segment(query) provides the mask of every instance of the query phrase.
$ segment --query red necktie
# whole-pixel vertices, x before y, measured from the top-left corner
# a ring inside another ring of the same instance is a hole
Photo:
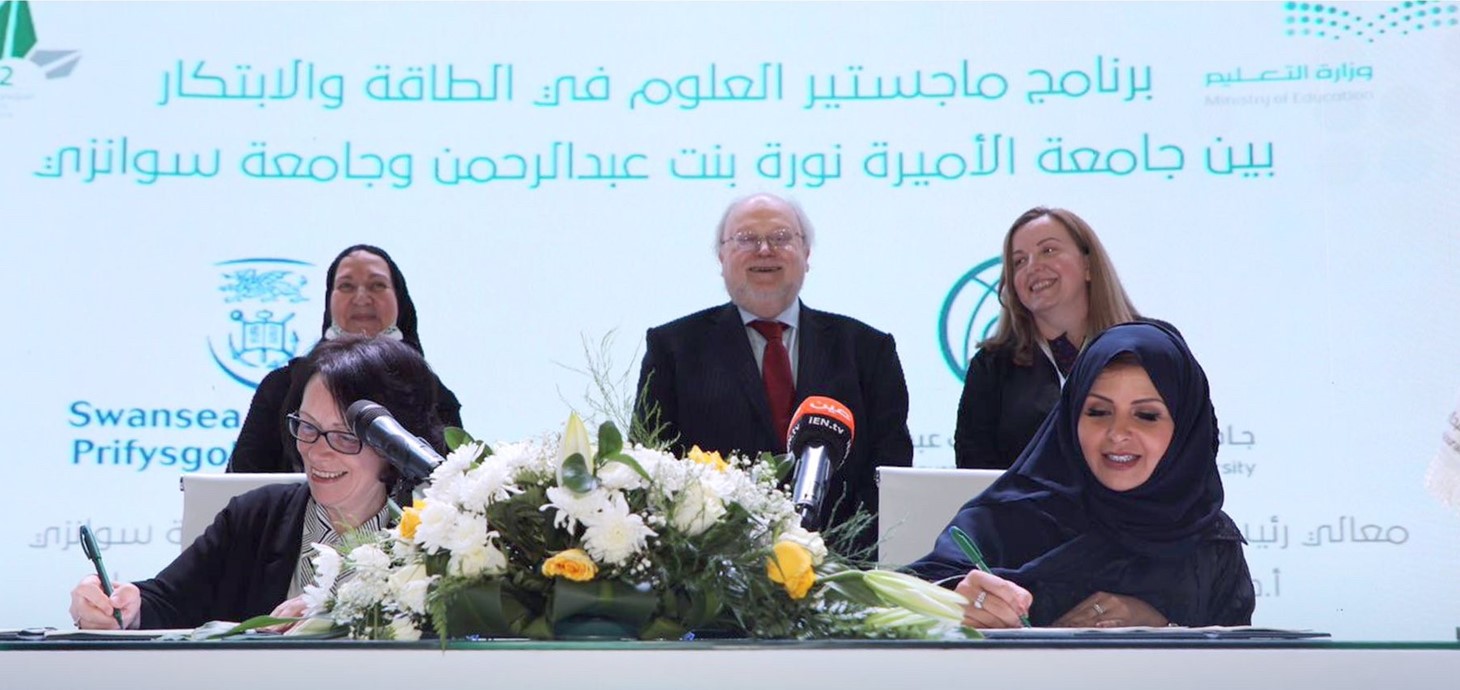
[[[767,342],[763,357],[762,374],[771,412],[773,425],[781,448],[784,448],[793,407],[795,393],[789,355],[781,337],[785,326],[779,322],[760,320],[751,321],[750,326],[766,338]]]

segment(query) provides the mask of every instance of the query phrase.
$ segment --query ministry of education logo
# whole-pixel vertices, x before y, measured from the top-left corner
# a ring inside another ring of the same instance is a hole
[[[939,314],[938,327],[940,347],[945,362],[956,377],[961,381],[965,379],[969,362],[977,350],[977,344],[994,332],[1000,313],[999,291],[1002,269],[1000,257],[994,257],[977,265],[958,280],[946,296]]]
[[[219,286],[221,308],[207,339],[210,354],[220,369],[232,379],[254,389],[268,372],[286,363],[302,351],[297,318],[302,306],[310,301],[303,289],[309,281],[302,271],[313,264],[297,260],[277,258],[251,258],[223,261],[215,264],[222,282]]]

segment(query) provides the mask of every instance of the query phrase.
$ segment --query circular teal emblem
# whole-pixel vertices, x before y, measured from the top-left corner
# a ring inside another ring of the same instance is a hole
[[[959,279],[951,289],[943,302],[938,321],[939,340],[944,361],[960,381],[965,378],[969,361],[977,350],[977,344],[993,332],[997,324],[1000,313],[999,289],[1002,269],[1000,258],[996,257],[979,264]]]
[[[281,366],[307,349],[297,327],[306,319],[295,319],[310,300],[302,290],[309,282],[304,271],[313,265],[299,260],[276,258],[250,258],[218,262],[221,299],[207,342],[212,359],[228,377],[247,387],[255,388],[267,373]]]

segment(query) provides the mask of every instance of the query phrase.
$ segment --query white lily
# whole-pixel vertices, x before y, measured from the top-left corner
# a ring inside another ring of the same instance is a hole
[[[949,619],[929,616],[903,608],[892,607],[874,610],[864,621],[865,628],[872,631],[891,630],[902,630],[920,637],[933,638],[982,637],[975,631],[962,629],[960,622]]]
[[[863,573],[863,582],[877,593],[887,603],[930,617],[951,621],[962,620],[963,608],[968,602],[961,594],[907,574],[885,570],[873,570]]]
[[[592,443],[587,429],[577,414],[571,413],[564,430],[556,465],[558,482],[561,486],[563,479],[563,464],[566,459],[576,453],[581,454],[588,463],[588,468],[592,473],[595,469],[592,464],[593,454]]]

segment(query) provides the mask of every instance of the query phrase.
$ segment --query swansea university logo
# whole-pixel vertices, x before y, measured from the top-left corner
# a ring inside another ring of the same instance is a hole
[[[309,281],[301,271],[312,264],[291,259],[269,258],[225,260],[216,264],[223,282],[217,289],[222,293],[221,308],[207,339],[211,357],[231,379],[251,388],[255,388],[266,374],[299,354],[301,341],[296,318],[302,305],[310,301],[302,291]]]
[[[992,334],[997,324],[1000,313],[999,291],[1002,270],[1000,258],[995,257],[979,264],[962,276],[949,291],[940,310],[938,325],[940,345],[944,361],[960,381],[965,378],[969,361],[977,350],[977,343]]]

